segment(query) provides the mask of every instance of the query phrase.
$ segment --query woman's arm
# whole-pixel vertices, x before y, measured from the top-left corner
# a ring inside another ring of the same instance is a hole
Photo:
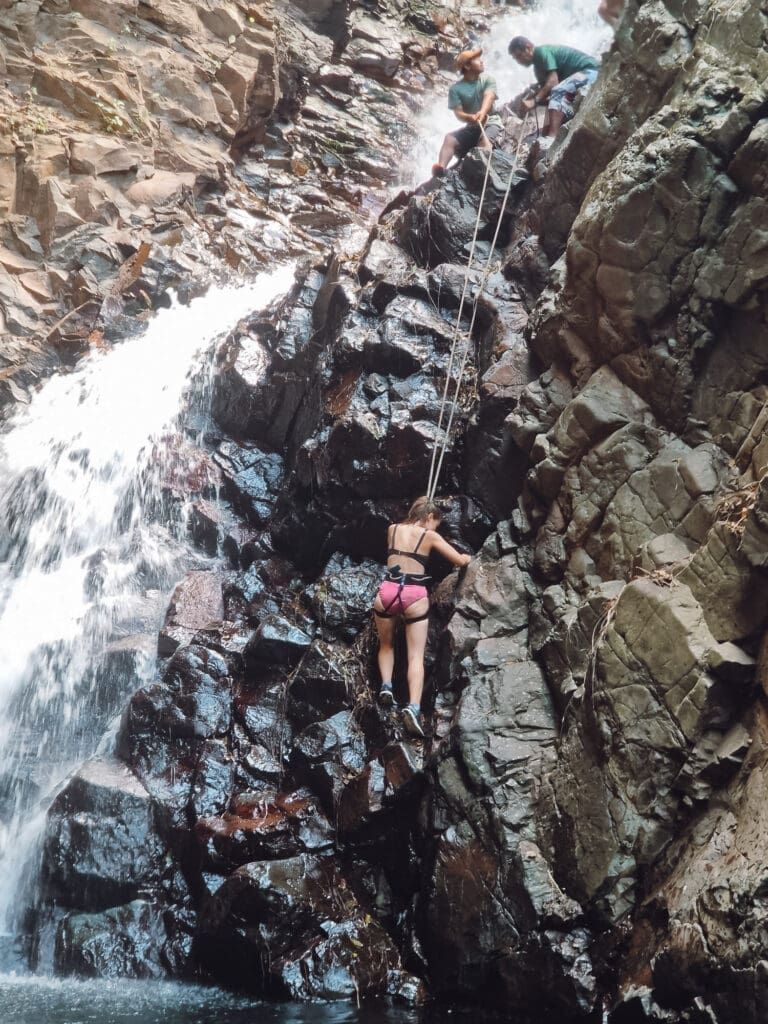
[[[467,566],[471,560],[471,555],[459,552],[451,545],[439,534],[435,531],[429,531],[428,535],[430,542],[430,551],[435,550],[450,562],[455,565],[460,566]]]

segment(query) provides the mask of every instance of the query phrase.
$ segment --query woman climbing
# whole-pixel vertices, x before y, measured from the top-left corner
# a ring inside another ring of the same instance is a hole
[[[424,680],[424,654],[428,632],[429,599],[427,587],[431,579],[423,573],[429,554],[434,550],[456,566],[466,566],[471,559],[470,555],[459,552],[436,532],[442,520],[442,513],[435,501],[421,496],[413,503],[404,522],[388,526],[387,572],[374,601],[374,612],[379,641],[378,663],[382,681],[378,700],[382,706],[391,707],[393,702],[392,679],[394,664],[394,639],[396,620],[402,619],[406,627],[409,702],[403,712],[403,723],[410,734],[423,737],[420,706]]]

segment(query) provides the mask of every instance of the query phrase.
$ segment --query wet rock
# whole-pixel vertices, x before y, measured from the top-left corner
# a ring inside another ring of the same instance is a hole
[[[349,650],[317,639],[304,656],[289,685],[287,712],[299,728],[327,719],[347,708],[353,698],[355,683],[360,678],[359,662]]]
[[[350,642],[369,621],[374,598],[379,585],[382,570],[380,565],[369,560],[358,565],[346,556],[335,556],[326,566],[319,578],[306,592],[316,619],[323,634],[335,635]]]
[[[477,198],[481,195],[486,166],[478,150],[473,150],[448,175],[445,183],[435,195],[427,198],[415,197],[411,200],[400,225],[399,238],[403,247],[421,262],[431,267],[441,263],[463,263],[473,236],[478,215]],[[480,213],[479,238],[491,240],[510,176],[512,197],[524,185],[527,175],[525,171],[513,170],[513,163],[505,153],[494,151],[485,198]]]
[[[292,429],[296,415],[308,389],[308,377],[317,354],[317,335],[322,327],[323,312],[320,301],[324,278],[318,271],[311,271],[302,276],[284,305],[286,316],[276,329],[274,323],[258,317],[247,334],[235,333],[218,353],[212,400],[213,413],[220,424],[234,436],[263,443],[278,450],[286,441]]]
[[[296,775],[320,797],[328,813],[333,813],[337,801],[347,781],[365,768],[367,758],[365,740],[352,712],[342,711],[325,721],[310,725],[297,736],[291,754],[291,766]]]
[[[234,788],[235,770],[234,759],[225,740],[207,739],[198,748],[187,813],[188,817],[192,821],[222,814],[229,804]]]
[[[421,766],[414,756],[412,748],[402,743],[390,743],[384,749],[381,756],[384,768],[386,785],[390,788],[393,793],[397,793],[410,785],[418,776]]]
[[[274,553],[270,535],[268,531],[255,529],[242,522],[237,522],[230,525],[222,542],[222,549],[234,567],[247,571],[254,561],[271,557]]]
[[[162,658],[171,654],[180,646],[190,642],[197,631],[223,619],[224,610],[222,596],[223,574],[216,572],[191,572],[174,590],[160,635],[158,645],[158,653]]]
[[[338,813],[338,824],[341,832],[351,832],[360,828],[382,813],[384,809],[384,802],[386,782],[383,765],[376,760],[366,765],[362,772],[346,785],[340,798]]]
[[[285,958],[275,971],[281,987],[286,994],[295,999],[353,999],[363,983],[370,993],[388,992],[393,982],[397,992],[410,989],[419,991],[418,980],[395,966],[399,959],[385,932],[374,921],[363,926],[353,921],[344,921],[325,928],[325,936],[296,958]]]
[[[232,809],[219,818],[200,818],[195,827],[195,835],[202,848],[204,869],[218,871],[227,874],[243,864],[258,860],[278,860],[330,847],[333,843],[333,830],[312,794],[305,789],[289,793],[243,794],[234,799]]]
[[[387,971],[399,967],[399,958],[383,930],[365,916],[333,860],[305,854],[291,859],[247,864],[235,871],[211,900],[202,917],[198,948],[202,961],[215,976],[230,981],[233,977],[248,978],[252,987],[296,998],[349,998],[357,985],[372,993],[386,991]]]
[[[254,446],[242,446],[229,442],[224,442],[214,456],[214,460],[222,471],[227,496],[237,510],[241,512],[254,526],[261,527],[268,525],[280,492],[283,473],[283,459],[276,453],[266,452]]]
[[[370,242],[365,255],[361,261],[358,273],[363,284],[382,282],[386,290],[386,300],[391,301],[398,291],[402,292],[421,280],[422,272],[409,258],[402,248],[375,235]],[[378,309],[381,304],[374,300]]]
[[[260,620],[270,615],[279,615],[280,604],[269,583],[268,575],[264,570],[263,560],[253,564],[243,573],[235,573],[228,577],[223,589],[225,613],[229,620],[244,621],[255,629]]]
[[[208,554],[212,556],[216,554],[220,541],[227,529],[229,518],[223,510],[209,502],[202,499],[193,503],[190,510],[189,527],[190,533],[195,542],[199,546]]]
[[[95,910],[134,899],[144,888],[157,883],[163,846],[156,833],[154,813],[149,793],[129,770],[118,762],[95,759],[86,763],[68,782],[50,807],[47,818],[42,857],[42,888],[45,899],[67,907]]]
[[[305,623],[310,632],[306,631],[282,615],[271,614],[264,617],[245,651],[246,662],[250,665],[257,666],[263,662],[294,667],[310,646],[312,638],[311,633],[311,626]]]
[[[206,738],[223,734],[228,730],[231,719],[231,680],[227,663],[220,654],[197,645],[192,645],[180,649],[167,665],[164,681],[139,691],[132,698],[128,712],[128,728],[132,734],[152,733],[156,730],[162,735],[181,739]]]
[[[152,721],[144,718],[142,705],[146,691],[140,690],[130,702],[123,719],[117,745],[120,756],[138,777],[156,803],[158,818],[158,831],[166,837],[175,835],[177,830],[188,828],[187,809],[189,805],[200,740],[169,740],[153,728]],[[138,703],[138,714],[134,715],[134,702]]]
[[[62,974],[89,978],[112,979],[126,978],[147,979],[162,979],[172,975],[172,965],[176,967],[175,958],[171,960],[163,906],[144,900],[135,900],[122,906],[112,907],[99,914],[70,914],[64,917],[57,930],[55,953],[55,969]],[[187,937],[187,956],[191,949],[191,937]]]
[[[151,795],[156,819],[202,895],[239,864],[218,895],[204,897],[201,959],[215,976],[303,999],[414,988],[383,937],[344,892],[338,868],[321,868],[278,806],[274,788],[287,768],[312,787],[343,828],[350,878],[436,992],[453,1000],[485,1000],[522,1017],[532,1005],[564,1022],[600,1015],[595,977],[628,994],[612,1018],[759,1021],[765,1017],[762,813],[765,721],[754,696],[755,652],[764,629],[766,360],[764,227],[763,16],[756,8],[629,6],[597,85],[553,153],[538,209],[513,209],[501,233],[506,280],[489,281],[475,324],[461,413],[441,482],[484,508],[461,516],[461,537],[486,542],[433,624],[426,711],[434,701],[434,748],[423,765],[366,701],[364,650],[355,642],[369,611],[364,582],[392,496],[419,493],[427,475],[465,264],[485,168],[481,154],[470,155],[429,195],[395,200],[370,243],[365,230],[351,234],[269,314],[244,321],[222,348],[213,398],[219,425],[233,436],[218,449],[228,497],[247,523],[227,527],[227,552],[238,572],[224,582],[224,609],[206,620],[166,624],[173,668],[130,700],[119,745]],[[152,52],[133,79],[101,52],[99,96],[120,96],[142,142],[94,129],[93,120],[122,116],[97,104],[88,63],[126,12],[122,5],[83,5],[71,51],[52,57],[49,41],[65,42],[71,20],[14,8],[3,64],[35,74],[47,117],[86,117],[0,156],[0,205],[15,202],[3,232],[6,325],[17,339],[45,322],[49,300],[98,303],[136,229],[191,259],[190,232],[203,220],[207,249],[235,265],[288,253],[294,236],[316,251],[381,196],[396,147],[374,128],[391,126],[398,94],[380,86],[401,63],[410,101],[425,67],[447,62],[453,28],[446,12],[400,0],[350,9],[320,1],[285,5],[276,49],[270,12],[207,7],[193,28],[173,1],[154,6],[151,16]],[[480,222],[480,255],[487,259],[510,164],[497,153]],[[114,959],[133,972],[132,928],[115,920],[88,923],[87,935],[121,933]],[[79,352],[92,306],[55,330],[50,341]],[[172,961],[153,911],[145,919],[150,966]],[[36,382],[4,368],[0,393],[15,400]],[[214,550],[214,515],[202,506],[194,514],[200,543]],[[175,966],[182,971],[189,932],[175,903]],[[198,876],[190,828],[197,819],[208,878]],[[255,149],[233,179],[227,147]],[[398,851],[376,831],[396,812]],[[426,26],[429,39],[404,39],[394,23]],[[550,274],[532,232],[540,227],[548,256],[561,255]],[[272,554],[264,527],[306,576]],[[257,798],[269,801],[268,826],[255,828]],[[527,343],[545,371],[529,383]],[[87,972],[103,953],[70,955]],[[115,217],[132,229],[96,237]],[[316,644],[301,594],[321,623]],[[364,563],[359,588],[338,585]],[[653,985],[634,989],[623,968]],[[528,325],[527,304],[547,284]],[[71,938],[66,948],[86,950],[91,939]],[[723,495],[737,473],[740,499]],[[248,786],[255,803],[232,796]]]
[[[236,727],[235,734],[238,740],[237,767],[239,771],[237,778],[243,780],[242,784],[267,789],[269,785],[274,786],[279,782],[283,772],[283,765],[279,757],[279,751],[276,753],[263,743],[251,743]]]

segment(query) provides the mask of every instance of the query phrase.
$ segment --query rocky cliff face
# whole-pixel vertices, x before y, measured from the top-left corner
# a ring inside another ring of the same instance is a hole
[[[370,609],[388,520],[425,486],[485,165],[473,154],[428,194],[399,197],[355,250],[341,233],[322,259],[304,267],[280,308],[242,323],[218,353],[213,404],[222,433],[214,452],[227,502],[219,508],[198,500],[192,527],[199,544],[221,544],[230,564],[180,581],[160,639],[161,677],[132,697],[121,727],[118,762],[89,762],[50,808],[45,844],[37,951],[60,971],[99,975],[206,976],[296,998],[386,994],[413,1001],[429,995],[497,1006],[523,1020],[554,1013],[560,1021],[762,1021],[766,1002],[764,785],[768,745],[763,696],[767,509],[765,421],[766,16],[754,2],[629,5],[602,74],[538,186],[516,171],[511,152],[495,154],[478,237],[491,240],[509,181],[513,214],[502,226],[503,256],[478,303],[455,435],[447,451],[442,490],[452,495],[449,530],[478,554],[464,577],[439,584],[429,659],[428,741],[416,744],[373,702]],[[174,207],[226,238],[226,209],[257,204],[267,181],[285,212],[259,206],[265,229],[249,239],[257,263],[278,226],[321,251],[330,233],[356,219],[354,187],[386,180],[389,104],[404,98],[396,76],[435,68],[454,28],[430,4],[282,5],[278,29],[264,5],[201,4],[187,75],[207,45],[220,63],[200,91],[211,98],[210,120],[186,126],[200,145],[240,155]],[[129,14],[185,37],[190,23],[170,3],[133,5]],[[7,222],[18,240],[36,215],[43,256],[71,237],[26,208]],[[50,10],[45,25],[76,31],[108,31],[82,3],[79,19]],[[259,61],[258,86],[233,89],[243,54]],[[329,221],[306,212],[322,180]],[[377,157],[364,135],[371,116],[382,126]],[[178,117],[178,102],[165,95],[157,118]],[[50,191],[42,170],[30,195]],[[129,215],[158,220],[158,206]]]
[[[331,241],[353,225],[365,224],[383,204],[402,138],[413,132],[411,118],[428,78],[457,43],[452,22],[439,18],[440,33],[422,3],[395,3],[382,17],[357,4],[348,14],[343,2],[259,3],[118,0],[108,4],[62,0],[5,0],[0,7],[0,68],[7,82],[0,100],[0,213],[4,219],[0,244],[0,330],[4,336],[0,401],[23,401],[42,374],[93,346],[121,338],[136,317],[166,300],[168,288],[198,289],[200,279],[271,264],[275,257],[325,254]]]

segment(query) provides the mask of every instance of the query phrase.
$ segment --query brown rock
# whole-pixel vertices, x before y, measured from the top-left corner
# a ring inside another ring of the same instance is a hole
[[[190,173],[175,173],[163,170],[156,170],[150,178],[135,183],[127,190],[126,194],[130,200],[138,205],[154,205],[164,202],[174,195],[179,193],[185,188],[193,188],[195,180],[195,175]]]
[[[142,162],[142,154],[139,148],[133,145],[127,146],[116,140],[105,139],[96,137],[73,139],[70,151],[70,168],[73,173],[93,175],[97,175],[136,170]]]
[[[51,302],[54,297],[49,276],[46,272],[28,272],[20,275],[19,280],[23,287],[37,300],[44,302]]]
[[[175,589],[170,602],[164,625],[159,638],[158,651],[161,656],[168,656],[180,645],[190,641],[197,631],[223,619],[224,610],[222,592],[224,573],[197,571],[188,574],[185,578]]]
[[[205,27],[216,36],[227,42],[231,42],[230,36],[239,36],[243,29],[244,23],[238,11],[231,4],[218,3],[209,8],[202,5],[197,5],[196,14]]]
[[[0,247],[0,264],[9,274],[16,275],[20,275],[29,271],[34,271],[38,269],[38,263],[4,247]]]
[[[49,249],[54,240],[84,223],[70,203],[68,197],[58,179],[52,178],[45,182],[38,208],[38,222],[40,227],[41,239],[45,248]]]

